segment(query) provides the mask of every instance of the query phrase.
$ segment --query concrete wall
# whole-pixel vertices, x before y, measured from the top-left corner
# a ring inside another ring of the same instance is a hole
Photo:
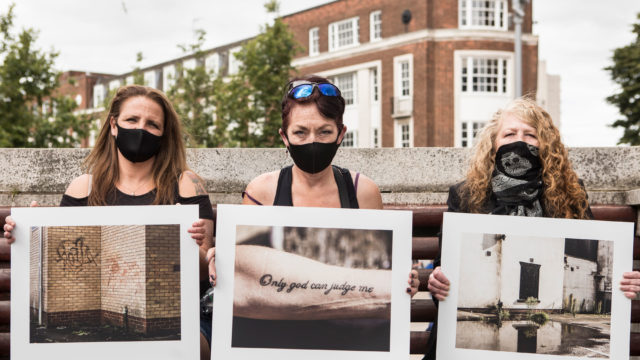
[[[454,148],[426,148],[396,149],[387,148],[383,149],[340,149],[334,163],[360,172],[375,180],[383,193],[383,201],[387,204],[445,204],[449,186],[463,179],[467,168],[468,149]],[[72,179],[82,173],[80,167],[83,159],[89,152],[85,149],[0,149],[0,162],[9,170],[0,174],[0,206],[27,206],[33,199],[44,205],[57,205],[63,192]],[[251,179],[262,173],[276,170],[292,162],[283,149],[226,149],[188,149],[188,162],[192,169],[204,178],[213,203],[237,203],[241,201],[240,193]],[[570,148],[570,157],[579,176],[584,180],[592,204],[617,204],[640,205],[640,147],[611,147],[607,148]]]
[[[567,311],[571,309],[571,302],[575,302],[575,312],[591,312],[594,310],[596,297],[596,285],[594,275],[598,273],[598,267],[596,262],[567,255],[564,273],[564,307]]]
[[[486,242],[492,237],[496,238],[494,234],[465,233],[463,236],[461,247],[467,250],[460,253],[460,262],[461,266],[459,280],[460,284],[459,288],[465,290],[459,293],[458,302],[458,307],[465,308],[487,308],[485,307],[496,305],[500,298],[501,278],[500,269],[502,241],[492,241]],[[487,276],[483,274],[495,274],[499,276]]]

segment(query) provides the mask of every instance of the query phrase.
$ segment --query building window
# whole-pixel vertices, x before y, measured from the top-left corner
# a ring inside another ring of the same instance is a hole
[[[97,108],[102,107],[105,99],[106,94],[106,90],[104,85],[100,84],[94,86],[93,95],[93,108]]]
[[[121,86],[121,82],[118,78],[117,80],[113,80],[109,82],[109,91],[112,91],[119,88]]]
[[[507,93],[507,60],[499,58],[462,57],[461,80],[461,88],[462,92],[473,93],[494,93],[503,94]]]
[[[461,122],[461,147],[472,147],[479,132],[483,127],[485,123],[481,122],[470,121],[468,122]]]
[[[396,120],[395,127],[395,147],[400,148],[413,147],[413,134],[412,123],[411,119],[404,119],[402,120]]]
[[[408,124],[405,124],[401,125],[401,147],[410,147],[410,125]]]
[[[372,98],[373,102],[377,102],[379,99],[379,88],[377,68],[373,68],[372,70],[371,68],[371,73],[372,93]]]
[[[236,59],[235,54],[241,50],[241,47],[238,46],[229,50],[229,60],[228,75],[232,75],[237,73],[240,67],[240,61]]]
[[[354,131],[347,131],[345,134],[345,135],[341,144],[342,147],[347,147],[352,148],[356,146]]]
[[[152,70],[144,73],[144,85],[154,88],[158,87],[157,86],[156,79],[156,72]]]
[[[207,72],[212,74],[213,76],[218,75],[220,66],[220,57],[218,53],[214,53],[205,58],[205,68]]]
[[[370,17],[370,40],[371,42],[383,39],[382,38],[382,24],[381,11],[379,10],[377,11],[371,12]]]
[[[403,61],[400,63],[401,77],[401,95],[404,96],[411,96],[411,85],[410,81],[411,77],[410,66],[409,61]]]
[[[175,86],[176,80],[176,70],[174,65],[168,65],[163,68],[163,90],[164,92],[168,92],[169,90]]]
[[[334,77],[332,81],[340,90],[343,97],[345,101],[345,105],[352,105],[356,103],[356,84],[355,77],[356,73],[349,73],[340,75]]]
[[[380,146],[380,133],[378,128],[374,126],[373,131],[373,147],[375,148],[379,148]]]
[[[317,55],[320,53],[319,44],[319,28],[316,27],[309,30],[309,56],[312,56]]]
[[[334,51],[355,46],[359,44],[358,38],[359,26],[359,22],[357,17],[329,24],[329,51]]]
[[[503,30],[507,30],[507,18],[508,14],[507,9],[507,0],[460,0],[459,7],[459,26],[462,28],[486,28]]]

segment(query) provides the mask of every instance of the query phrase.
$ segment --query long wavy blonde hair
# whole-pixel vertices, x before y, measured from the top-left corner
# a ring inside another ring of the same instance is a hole
[[[152,169],[152,174],[156,190],[156,197],[153,204],[172,204],[175,198],[177,182],[182,172],[188,170],[186,163],[186,152],[179,118],[172,105],[163,93],[153,88],[137,85],[129,85],[119,88],[110,104],[108,114],[103,124],[93,149],[85,160],[84,165],[86,172],[92,174],[92,189],[88,201],[88,205],[107,205],[107,198],[115,192],[115,185],[119,178],[118,151],[115,140],[110,131],[110,119],[119,117],[122,104],[128,99],[134,97],[145,97],[155,102],[163,109],[164,117],[164,128],[159,151],[155,158]]]
[[[553,123],[549,114],[531,99],[527,98],[518,98],[509,103],[504,109],[497,111],[478,136],[465,182],[461,189],[462,207],[473,213],[485,212],[483,207],[492,191],[490,183],[495,164],[495,156],[496,150],[494,146],[502,119],[508,114],[513,115],[535,129],[539,143],[539,154],[542,164],[542,179],[544,184],[543,203],[546,214],[551,217],[584,219],[588,217],[587,213],[588,205],[586,192],[579,183],[577,175],[571,166],[566,148],[562,143],[559,131]]]

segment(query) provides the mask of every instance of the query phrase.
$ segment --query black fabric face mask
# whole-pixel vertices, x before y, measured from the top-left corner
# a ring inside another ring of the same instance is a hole
[[[143,129],[126,129],[121,127],[116,123],[118,134],[116,137],[116,144],[119,150],[126,159],[132,162],[143,162],[154,156],[159,152],[161,141],[161,137],[153,134]]]
[[[339,145],[337,141],[329,143],[315,142],[299,145],[291,144],[287,136],[285,135],[289,143],[288,150],[295,164],[302,170],[308,173],[315,174],[327,168],[331,163],[338,149]]]

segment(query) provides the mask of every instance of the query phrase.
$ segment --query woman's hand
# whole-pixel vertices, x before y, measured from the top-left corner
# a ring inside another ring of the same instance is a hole
[[[206,259],[208,263],[209,275],[209,281],[212,287],[216,285],[216,280],[215,259],[215,247],[213,247],[208,250],[206,255]]]
[[[638,294],[640,294],[640,271],[634,271],[632,272],[626,272],[623,274],[623,278],[620,283],[620,288],[624,293],[625,297],[629,298],[629,299],[633,300],[637,298]]]
[[[417,270],[413,269],[410,273],[409,280],[408,279],[409,286],[406,290],[411,296],[412,297],[418,292],[418,288],[420,283]]]
[[[3,229],[4,231],[4,238],[7,240],[8,244],[13,244],[11,243],[15,242],[15,238],[12,233],[12,232],[15,227],[15,222],[10,215],[5,218],[5,224]],[[37,207],[38,205],[36,201],[32,201],[30,205],[30,207]]]
[[[442,273],[441,269],[438,265],[433,271],[429,277],[428,284],[428,288],[431,293],[433,297],[440,301],[444,300],[448,295],[449,287],[450,283],[446,276]]]
[[[196,221],[192,224],[192,225],[188,230],[189,233],[191,233],[191,237],[195,240],[198,246],[201,246],[206,236],[206,232],[205,221],[206,220],[200,219]]]

